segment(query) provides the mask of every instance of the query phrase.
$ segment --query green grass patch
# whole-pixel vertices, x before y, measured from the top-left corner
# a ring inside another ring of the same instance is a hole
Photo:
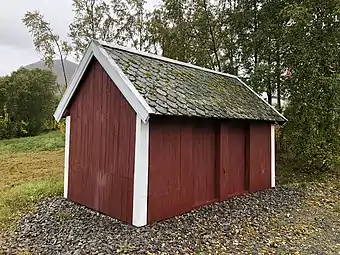
[[[64,150],[63,152],[64,142],[63,135],[60,131],[55,131],[38,136],[6,140],[0,141],[0,198],[0,236],[2,231],[11,228],[13,224],[20,214],[26,212],[31,209],[33,204],[42,198],[52,196],[61,195],[63,191],[63,168]]]
[[[0,140],[0,154],[5,153],[27,152],[50,151],[56,150],[60,149],[64,147],[64,141],[63,134],[59,131],[55,131],[47,133],[38,136],[10,139]]]
[[[63,184],[62,180],[53,179],[49,180],[44,180],[26,183],[14,187],[6,191],[0,195],[0,226],[7,228],[11,225],[10,223],[14,221],[19,217],[21,213],[26,212],[31,209],[33,204],[42,198],[60,195],[62,195],[63,189]]]

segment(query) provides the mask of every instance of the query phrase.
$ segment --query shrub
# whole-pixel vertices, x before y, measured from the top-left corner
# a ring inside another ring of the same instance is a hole
[[[285,112],[289,120],[282,128],[280,132],[278,147],[279,155],[279,160],[288,162],[294,168],[299,171],[312,172],[329,171],[334,170],[339,163],[340,139],[340,79],[337,77],[328,78],[322,77],[314,77],[316,79],[307,81],[305,84],[300,81],[298,91],[291,98],[290,103]]]
[[[32,136],[38,134],[54,125],[52,118],[52,114],[57,102],[54,91],[54,87],[56,80],[56,78],[50,70],[43,70],[39,69],[29,70],[21,68],[10,75],[0,80],[1,89],[0,91],[6,98],[1,101],[4,111],[8,119],[0,121],[0,138],[18,137],[25,136]]]

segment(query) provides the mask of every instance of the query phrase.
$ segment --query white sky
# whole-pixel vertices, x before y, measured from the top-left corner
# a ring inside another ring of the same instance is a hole
[[[38,10],[45,16],[45,20],[49,22],[56,33],[60,35],[64,39],[66,39],[68,28],[73,16],[72,11],[72,0],[1,0],[0,17],[0,76],[8,74],[22,66],[38,61],[41,58],[34,50],[32,39],[27,29],[24,25],[21,20],[26,11]],[[159,3],[159,0],[147,0],[147,8],[151,9],[154,5]]]

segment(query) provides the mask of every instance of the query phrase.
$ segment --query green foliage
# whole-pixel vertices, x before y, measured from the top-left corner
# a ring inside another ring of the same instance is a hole
[[[51,71],[38,69],[32,70],[21,68],[10,75],[2,79],[2,87],[4,88],[6,97],[3,100],[1,109],[3,109],[2,114],[0,114],[0,139],[5,138],[36,135],[42,132],[45,128],[46,121],[52,120],[52,114],[56,105],[56,100],[53,87],[55,83],[56,78]]]
[[[194,2],[190,1],[167,0],[152,12],[150,19],[147,24],[151,42],[161,48],[162,52],[164,56],[196,64],[213,69],[222,70],[224,65],[221,61],[222,54],[222,41],[221,43],[222,34],[221,30],[222,26],[221,17],[218,4],[203,0]]]
[[[287,81],[287,89],[289,93],[289,105],[285,113],[289,119],[282,131],[282,151],[296,169],[308,171],[328,171],[336,169],[339,162],[340,140],[340,67],[339,62],[340,52],[338,48],[340,41],[340,27],[338,19],[340,2],[333,0],[326,3],[314,2],[294,2],[286,7],[284,11],[286,15],[290,17],[290,25],[286,27],[286,52],[285,61],[293,70],[292,78]]]
[[[71,46],[65,41],[61,40],[59,36],[55,34],[50,26],[49,22],[45,21],[43,16],[40,12],[36,11],[28,11],[22,20],[25,25],[29,30],[32,36],[35,48],[38,53],[42,54],[44,60],[46,65],[51,69],[53,64],[53,59],[57,56],[61,59],[61,63],[64,77],[65,86],[67,87],[68,83],[64,65],[64,61],[72,50]],[[60,93],[62,94],[62,88],[57,84]]]
[[[284,114],[289,118],[289,122],[285,124],[282,133],[283,145],[282,152],[292,156],[288,159],[296,169],[312,171],[319,170],[328,170],[333,169],[339,163],[340,137],[340,117],[339,113],[340,101],[340,79],[336,77],[332,78],[321,78],[315,77],[315,81],[309,81],[305,89],[300,88],[300,98],[297,94],[292,97],[289,105]],[[309,86],[313,86],[314,89],[309,89]],[[298,84],[304,85],[302,82]]]
[[[6,113],[1,113],[4,114],[0,116],[0,138],[9,138],[10,136],[8,129],[8,123],[9,119],[8,118],[8,114]]]
[[[109,1],[99,0],[73,0],[73,5],[74,19],[69,27],[69,36],[72,40],[72,42],[76,56],[79,59],[83,54],[92,39],[101,40],[112,42],[125,45],[129,45],[139,49],[143,49],[146,34],[145,33],[145,23],[146,15],[143,7],[146,0],[113,0]]]
[[[52,132],[46,133],[39,136],[29,137],[10,139],[0,140],[0,154],[9,153],[26,152],[49,151],[60,149],[64,147],[64,138],[63,134],[59,131],[54,131]]]

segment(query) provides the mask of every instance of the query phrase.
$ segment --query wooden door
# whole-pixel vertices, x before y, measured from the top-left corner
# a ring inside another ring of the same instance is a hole
[[[204,121],[197,123],[193,129],[192,136],[193,178],[194,186],[194,207],[201,206],[209,203],[217,199],[216,174],[217,169],[216,166],[216,151],[217,131],[216,127],[212,121]]]

